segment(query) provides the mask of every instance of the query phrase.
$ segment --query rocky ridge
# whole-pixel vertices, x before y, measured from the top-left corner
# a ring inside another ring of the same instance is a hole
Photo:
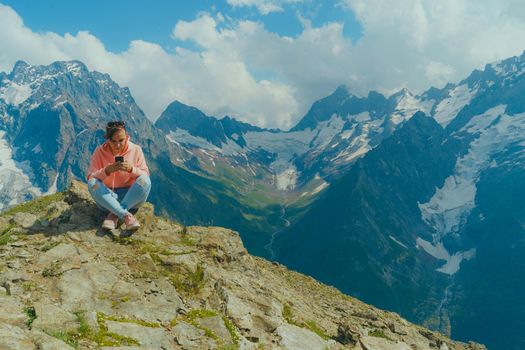
[[[343,294],[337,290],[279,265],[248,254],[236,232],[218,227],[186,227],[154,215],[152,206],[148,204],[138,212],[143,228],[129,238],[125,231],[108,233],[97,230],[103,215],[91,200],[84,184],[74,181],[69,190],[23,204],[0,215],[0,303],[0,349],[7,349],[194,349],[412,349],[467,350],[486,349],[481,345],[455,342],[440,334],[409,323],[396,314],[382,311]]]

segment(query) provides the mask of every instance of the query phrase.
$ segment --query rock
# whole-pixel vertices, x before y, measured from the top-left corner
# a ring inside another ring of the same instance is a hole
[[[195,271],[200,262],[198,257],[194,254],[182,254],[178,255],[171,255],[167,256],[161,255],[159,257],[162,264],[166,266],[182,265],[183,266],[190,271]]]
[[[410,346],[404,342],[398,342],[383,338],[380,337],[364,336],[359,340],[364,350],[413,350]]]
[[[121,280],[118,280],[113,286],[111,290],[111,296],[113,300],[121,299],[126,298],[124,299],[134,300],[139,299],[141,295],[140,291],[132,284]]]
[[[78,201],[90,203],[95,204],[87,188],[86,184],[80,181],[74,179],[71,181],[71,185],[66,194],[66,203],[72,204],[78,202]]]
[[[27,259],[33,257],[33,254],[32,254],[25,250],[20,250],[16,252],[15,256],[20,258]]]
[[[185,322],[180,322],[173,328],[172,333],[175,338],[176,343],[182,347],[182,349],[208,349],[216,347],[215,342],[211,339],[205,338],[205,331],[197,328]]]
[[[236,295],[231,291],[222,287],[222,297],[226,299],[226,309],[227,315],[231,318],[234,323],[242,332],[244,336],[251,340],[267,342],[271,342],[271,335],[284,321],[279,317],[282,313],[282,306],[273,300],[269,300],[259,295],[246,295],[242,298]]]
[[[61,296],[62,307],[66,310],[73,312],[79,310],[96,310],[108,313],[111,311],[111,295],[113,286],[120,280],[119,275],[119,271],[112,265],[106,262],[91,262],[82,265],[81,269],[66,271],[60,278],[57,286]]]
[[[75,315],[60,308],[55,305],[42,302],[34,304],[35,312],[37,317],[32,324],[32,328],[50,332],[63,331],[67,332],[70,331],[76,332],[80,325]]]
[[[352,345],[352,346],[356,345],[359,339],[359,333],[350,326],[349,324],[343,323],[344,324],[339,324],[337,332],[337,336],[335,339],[339,342],[344,345]]]
[[[247,250],[243,245],[239,235],[235,232],[227,229],[216,227],[207,227],[205,234],[202,227],[191,227],[190,231],[192,235],[197,234],[199,239],[198,245],[214,253],[215,257],[219,259],[219,262],[229,262],[238,260],[243,256],[247,254]]]
[[[30,213],[24,212],[17,212],[19,213],[15,213],[11,219],[11,223],[25,229],[28,229],[34,226],[38,218],[36,215]]]
[[[37,349],[35,344],[24,330],[18,327],[4,324],[0,324],[0,349],[19,350],[33,350]]]
[[[43,332],[36,330],[32,330],[30,333],[30,337],[34,342],[39,350],[72,350],[75,349],[64,342]]]
[[[24,327],[26,322],[28,318],[24,311],[24,305],[13,297],[9,296],[0,296],[0,324],[8,324],[20,327]]]
[[[72,244],[61,243],[46,252],[37,259],[35,263],[38,268],[43,270],[43,273],[47,273],[51,276],[57,276],[67,271],[74,269],[80,269],[82,262],[78,249]]]
[[[136,272],[140,275],[141,273],[152,274],[159,272],[157,266],[149,254],[144,254],[137,257],[137,258],[127,264],[132,271]]]
[[[283,323],[277,328],[276,332],[281,339],[279,344],[284,348],[290,350],[302,350],[306,349],[313,350],[324,350],[330,347],[330,343],[311,331],[287,323]]]
[[[223,320],[221,316],[212,316],[198,319],[197,322],[200,326],[210,330],[217,336],[225,343],[231,343],[232,339],[231,335],[225,325]]]
[[[16,269],[16,270],[20,269],[21,265],[19,261],[17,260],[12,260],[14,261],[9,261],[7,262],[7,266],[11,269]]]
[[[132,338],[138,341],[143,346],[155,347],[156,348],[175,349],[172,339],[166,331],[162,328],[158,328],[148,327],[133,323],[124,322],[106,321],[109,332]]]

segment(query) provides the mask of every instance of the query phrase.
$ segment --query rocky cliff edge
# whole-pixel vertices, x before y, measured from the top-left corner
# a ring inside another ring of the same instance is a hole
[[[138,213],[143,227],[129,238],[124,230],[107,233],[97,230],[104,215],[92,201],[83,182],[74,182],[69,190],[23,204],[3,213],[0,220],[0,349],[183,349],[359,349],[363,350],[486,349],[481,345],[455,342],[440,334],[409,323],[396,314],[382,311],[342,294],[337,290],[279,265],[248,254],[237,233],[220,227],[186,227],[154,215],[152,205],[146,204]]]

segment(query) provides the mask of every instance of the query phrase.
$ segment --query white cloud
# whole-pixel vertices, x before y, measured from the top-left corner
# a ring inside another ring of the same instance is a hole
[[[201,13],[193,21],[177,21],[172,33],[173,38],[196,44],[198,49],[192,50],[179,47],[169,53],[159,45],[139,40],[132,41],[127,50],[119,53],[109,52],[98,38],[87,32],[61,36],[54,33],[36,33],[24,26],[22,19],[9,7],[0,5],[0,71],[10,71],[15,61],[21,58],[31,64],[48,64],[56,60],[79,59],[92,69],[107,73],[122,86],[128,86],[139,104],[151,119],[158,117],[168,104],[176,99],[199,108],[208,114],[220,117],[227,114],[257,125],[286,128],[295,124],[315,100],[329,94],[338,85],[345,83],[355,92],[365,94],[372,89],[390,93],[405,86],[415,92],[464,78],[475,68],[481,68],[485,63],[519,54],[525,49],[522,39],[525,35],[525,4],[517,0],[502,0],[497,2],[486,0],[401,0],[394,2],[387,0],[342,0],[347,8],[354,12],[363,27],[362,36],[356,44],[343,35],[343,23],[328,23],[314,28],[307,19],[302,19],[304,29],[295,37],[280,36],[267,30],[260,22],[232,20],[228,15]],[[257,6],[272,4],[281,8],[285,1],[228,0],[232,6]]]
[[[284,11],[283,6],[284,4],[301,2],[303,0],[227,0],[228,4],[234,7],[256,7],[262,15],[266,15],[272,12],[280,12]]]
[[[359,88],[389,91],[404,86],[416,91],[420,91],[434,85],[441,86],[448,82],[452,82],[465,78],[474,68],[482,68],[484,64],[497,60],[520,54],[525,48],[523,38],[525,34],[525,3],[518,0],[503,0],[499,1],[483,0],[405,0],[393,2],[386,0],[344,0],[344,2],[356,15],[363,27],[363,36],[353,49],[353,56],[356,62],[350,69],[360,73]]]

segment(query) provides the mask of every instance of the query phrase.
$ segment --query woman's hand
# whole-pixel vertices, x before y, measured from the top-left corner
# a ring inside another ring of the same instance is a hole
[[[108,175],[119,170],[119,163],[121,162],[118,162],[111,164],[105,167],[105,173]]]
[[[132,165],[127,161],[123,161],[125,162],[119,162],[117,163],[119,166],[118,170],[129,172],[133,171],[132,170]]]
[[[117,171],[122,171],[131,172],[132,170],[132,166],[129,162],[125,161],[123,162],[116,162],[107,166],[106,165],[105,171],[107,175]]]

